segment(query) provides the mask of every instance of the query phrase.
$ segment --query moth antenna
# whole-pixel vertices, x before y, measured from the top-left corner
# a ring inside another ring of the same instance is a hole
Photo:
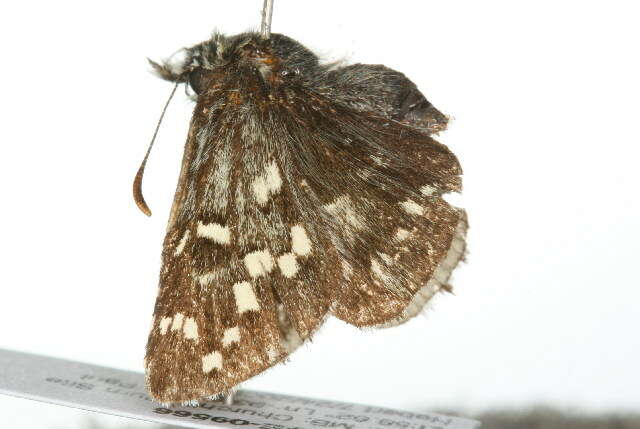
[[[269,39],[271,32],[271,26],[273,10],[273,4],[274,0],[264,0],[262,13],[261,32],[261,37],[264,39]]]
[[[147,160],[156,138],[159,128],[169,104],[177,89],[179,82],[177,82],[174,86],[172,91],[168,99],[165,104],[159,119],[152,138],[144,158],[136,174],[133,184],[133,196],[138,208],[146,215],[150,217],[152,213],[145,201],[142,191],[142,181]]]

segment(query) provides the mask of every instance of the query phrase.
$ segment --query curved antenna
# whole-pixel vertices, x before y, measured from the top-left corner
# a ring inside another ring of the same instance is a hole
[[[147,160],[156,138],[159,128],[169,104],[174,95],[179,84],[177,81],[163,109],[152,138],[145,156],[136,174],[133,184],[133,193],[134,199],[138,207],[145,215],[150,216],[152,213],[145,201],[142,191],[142,181]]]
[[[273,10],[273,4],[274,0],[264,0],[262,13],[261,32],[261,37],[264,39],[268,39],[271,34],[271,26]]]

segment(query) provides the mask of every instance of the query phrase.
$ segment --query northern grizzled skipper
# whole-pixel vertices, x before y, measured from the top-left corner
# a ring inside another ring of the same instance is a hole
[[[163,403],[190,402],[229,392],[236,385],[284,360],[332,315],[358,327],[383,327],[399,324],[418,314],[433,295],[448,288],[448,278],[465,251],[466,212],[447,203],[442,194],[461,191],[461,169],[455,156],[430,136],[446,128],[447,120],[403,74],[381,65],[358,64],[341,67],[320,64],[316,55],[290,37],[269,32],[271,1],[266,0],[262,32],[227,36],[220,34],[184,50],[185,58],[179,63],[152,64],[160,78],[190,87],[195,93],[195,106],[162,254],[160,285],[145,361],[148,388],[153,398]],[[140,191],[144,161],[134,185],[137,204],[150,215]]]

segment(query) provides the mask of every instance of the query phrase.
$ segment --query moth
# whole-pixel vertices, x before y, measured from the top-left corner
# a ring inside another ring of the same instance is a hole
[[[293,351],[310,338],[330,315],[362,329],[399,325],[416,315],[437,292],[449,290],[448,279],[465,252],[466,212],[447,203],[442,195],[461,190],[461,166],[451,151],[431,137],[446,128],[448,118],[435,108],[405,75],[382,65],[359,64],[343,66],[321,64],[314,53],[286,35],[251,32],[230,36],[219,34],[184,50],[182,60],[151,64],[161,79],[188,86],[194,93],[195,104],[163,248],[159,287],[145,361],[147,388],[154,399],[163,403],[189,403],[227,393],[242,382],[287,359]],[[143,211],[150,213],[140,191],[142,165],[137,184],[136,200]]]

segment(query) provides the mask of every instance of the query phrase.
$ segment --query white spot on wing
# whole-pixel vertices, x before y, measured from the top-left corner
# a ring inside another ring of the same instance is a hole
[[[267,186],[271,192],[271,193],[275,193],[281,189],[282,182],[277,164],[273,161],[267,168],[265,177]]]
[[[350,263],[343,259],[341,262],[342,268],[342,272],[344,276],[347,280],[350,278],[353,273],[353,269]]]
[[[257,251],[247,254],[244,258],[244,263],[247,270],[250,276],[254,278],[264,275],[272,271],[274,262],[272,256],[267,249],[261,251]]]
[[[171,323],[172,319],[171,317],[163,317],[160,322],[159,325],[160,333],[163,335],[165,335]]]
[[[240,340],[240,332],[238,327],[237,326],[232,328],[226,329],[223,335],[222,342],[223,346],[226,347],[233,343],[238,343]]]
[[[377,260],[372,258],[371,261],[371,269],[376,277],[378,277],[382,282],[386,284],[390,284],[392,283],[392,279]]]
[[[292,252],[297,255],[301,256],[305,256],[311,253],[311,243],[303,226],[300,225],[296,225],[291,228],[292,246]]]
[[[401,203],[400,203],[402,207],[407,213],[420,216],[424,214],[424,208],[415,202],[409,199],[405,201]]]
[[[231,239],[231,233],[228,227],[221,225],[217,223],[203,224],[202,222],[198,222],[197,229],[197,236],[205,238],[210,239],[220,244],[229,244]]]
[[[252,287],[250,283],[245,281],[246,282],[240,282],[233,285],[233,291],[235,296],[237,309],[240,314],[246,311],[258,311],[260,307]]]
[[[351,225],[357,228],[364,228],[364,223],[361,217],[355,212],[353,204],[351,200],[348,196],[343,196],[338,197],[333,203],[324,206],[328,211],[335,216],[347,221]]]
[[[252,187],[256,200],[260,205],[264,205],[268,201],[269,195],[269,190],[263,177],[259,177],[254,180]]]
[[[176,256],[180,255],[184,249],[185,246],[188,240],[190,235],[190,231],[186,230],[177,246],[176,246],[174,254]]]
[[[178,313],[173,317],[173,322],[171,328],[172,331],[180,330],[182,328],[183,320],[184,316],[182,314]]]
[[[214,351],[202,357],[202,368],[204,373],[208,373],[214,369],[214,368],[219,370],[222,369],[222,363],[223,359],[221,353]]]
[[[379,166],[384,166],[385,164],[380,157],[374,156],[373,155],[369,157],[373,160],[375,164],[377,164]]]
[[[429,185],[425,185],[420,188],[420,192],[425,196],[431,196],[435,194],[436,190],[437,189]]]
[[[397,233],[396,231],[395,237],[396,241],[402,241],[408,238],[411,232],[402,228],[398,228]]]
[[[294,277],[298,271],[299,268],[296,259],[296,255],[292,253],[286,253],[279,257],[277,262],[281,272],[285,277],[290,278]]]
[[[186,339],[198,339],[198,327],[196,322],[194,318],[186,318],[184,322],[183,331]]]
[[[265,168],[264,174],[256,178],[253,182],[252,187],[255,199],[261,205],[266,204],[271,194],[275,194],[281,189],[282,181],[277,164],[274,161]]]
[[[378,256],[383,260],[386,265],[390,265],[393,263],[393,259],[387,254],[382,252],[377,252]]]

